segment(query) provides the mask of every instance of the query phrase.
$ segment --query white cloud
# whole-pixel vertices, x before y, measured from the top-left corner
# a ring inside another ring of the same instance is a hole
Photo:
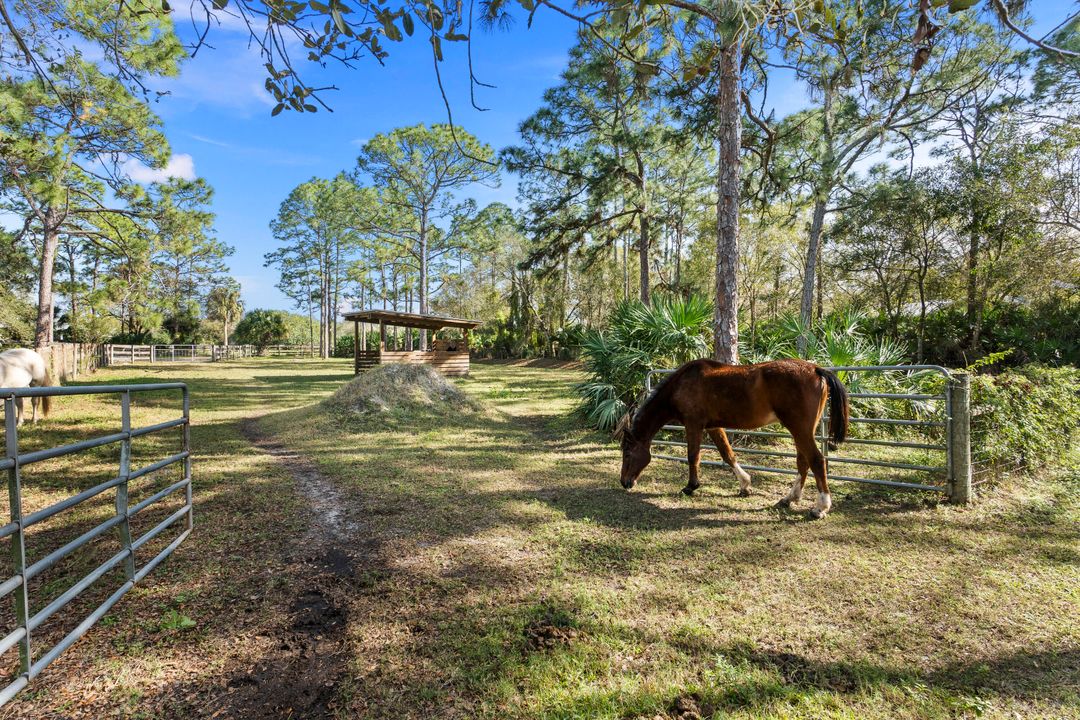
[[[190,154],[173,154],[164,168],[151,168],[134,158],[127,159],[122,166],[122,170],[132,181],[142,184],[147,184],[157,182],[165,182],[172,177],[187,180],[194,180],[196,176],[193,159]]]
[[[222,48],[202,48],[195,58],[184,63],[179,77],[155,79],[152,83],[152,90],[169,94],[161,101],[161,111],[167,116],[171,110],[179,109],[188,112],[205,107],[222,108],[235,116],[248,117],[274,106],[276,102],[263,86],[267,75],[263,59],[256,48],[241,44],[234,33],[223,37]]]
[[[236,144],[193,133],[188,133],[188,137],[198,142],[221,148],[232,154],[253,159],[269,164],[288,166],[310,166],[322,162],[320,157],[309,154],[288,152],[276,147],[262,147]]]

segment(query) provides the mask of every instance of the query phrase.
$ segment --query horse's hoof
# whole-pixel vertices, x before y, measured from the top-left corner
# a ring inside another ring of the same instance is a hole
[[[693,487],[688,485],[684,487],[681,491],[684,495],[688,496],[692,496],[698,487]]]
[[[776,508],[785,509],[791,508],[792,501],[786,497],[779,500],[775,505]]]
[[[823,519],[826,517],[826,512],[815,508],[809,511],[809,517],[814,520]]]
[[[738,497],[749,497],[753,494],[749,488],[740,488],[738,492]]]

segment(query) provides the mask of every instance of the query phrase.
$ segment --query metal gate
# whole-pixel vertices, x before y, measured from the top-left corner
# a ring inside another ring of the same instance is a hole
[[[850,397],[898,402],[941,403],[940,419],[926,420],[851,416],[848,421],[854,425],[875,425],[918,429],[937,436],[929,439],[862,438],[849,436],[843,443],[858,446],[887,447],[924,451],[942,458],[940,464],[909,463],[887,458],[871,459],[829,454],[827,435],[828,411],[822,417],[817,437],[828,468],[828,479],[862,483],[905,489],[945,493],[954,503],[970,502],[972,477],[970,451],[970,376],[965,373],[953,373],[937,365],[900,365],[896,366],[846,366],[825,368],[834,372],[853,373],[937,373],[945,379],[943,391],[935,394],[915,393],[849,392]],[[833,473],[830,465],[835,464],[899,470],[918,475],[921,479],[915,482]],[[768,448],[739,446],[732,442],[735,452],[755,456],[796,458],[796,452]],[[765,438],[790,438],[789,433],[766,430],[724,430],[734,436]],[[739,463],[745,470],[796,476],[797,469]],[[673,368],[648,371],[645,381],[647,391],[651,393],[654,376],[672,374]],[[686,443],[672,440],[654,440],[653,444],[666,447],[686,447]],[[655,458],[686,463],[686,456],[656,454]],[[701,465],[728,467],[723,461],[700,460]],[[671,431],[683,430],[682,425],[665,425],[662,430]],[[715,445],[703,443],[701,449],[716,449]]]
[[[144,578],[190,534],[193,524],[190,451],[189,392],[185,383],[102,386],[40,387],[0,390],[4,405],[6,446],[0,469],[7,472],[11,521],[0,528],[0,539],[11,537],[11,559],[14,573],[0,584],[0,599],[14,593],[16,628],[0,640],[0,655],[19,645],[20,674],[0,692],[0,706],[7,702],[73,643],[85,634],[134,584]],[[15,399],[96,394],[120,394],[121,432],[50,448],[20,453],[15,410]],[[118,476],[25,516],[22,511],[21,469],[31,464],[116,443],[120,446]],[[115,515],[30,564],[26,556],[26,534],[29,527],[115,488]],[[61,559],[112,529],[118,528],[120,550],[32,615],[27,583]],[[35,658],[31,643],[32,634],[39,626],[122,562],[126,580],[61,640]],[[182,417],[139,428],[131,428],[131,394],[176,390],[182,393]],[[182,428],[182,451],[140,468],[131,468],[131,439],[178,427]],[[128,505],[128,482],[178,463],[182,463],[183,478],[133,505]],[[184,505],[137,539],[132,540],[129,520],[177,491],[184,491]],[[179,520],[185,522],[181,534],[151,559],[138,567],[136,552]]]

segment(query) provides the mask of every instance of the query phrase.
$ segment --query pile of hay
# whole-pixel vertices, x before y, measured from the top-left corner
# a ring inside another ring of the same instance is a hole
[[[427,365],[386,364],[377,366],[361,374],[335,392],[327,401],[332,408],[359,416],[388,415],[406,416],[416,414],[445,414],[476,411],[478,406],[449,380]]]

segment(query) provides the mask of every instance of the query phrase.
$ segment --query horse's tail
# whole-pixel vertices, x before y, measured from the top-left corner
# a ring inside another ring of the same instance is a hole
[[[849,400],[847,390],[835,373],[820,367],[816,367],[814,372],[824,380],[828,390],[828,396],[830,403],[830,418],[829,422],[831,433],[832,444],[839,444],[846,439],[849,421]]]
[[[50,414],[52,397],[48,395],[43,395],[41,398],[41,405],[43,413],[43,417],[47,418]],[[46,366],[42,379],[41,386],[50,387],[54,385],[52,378]]]

